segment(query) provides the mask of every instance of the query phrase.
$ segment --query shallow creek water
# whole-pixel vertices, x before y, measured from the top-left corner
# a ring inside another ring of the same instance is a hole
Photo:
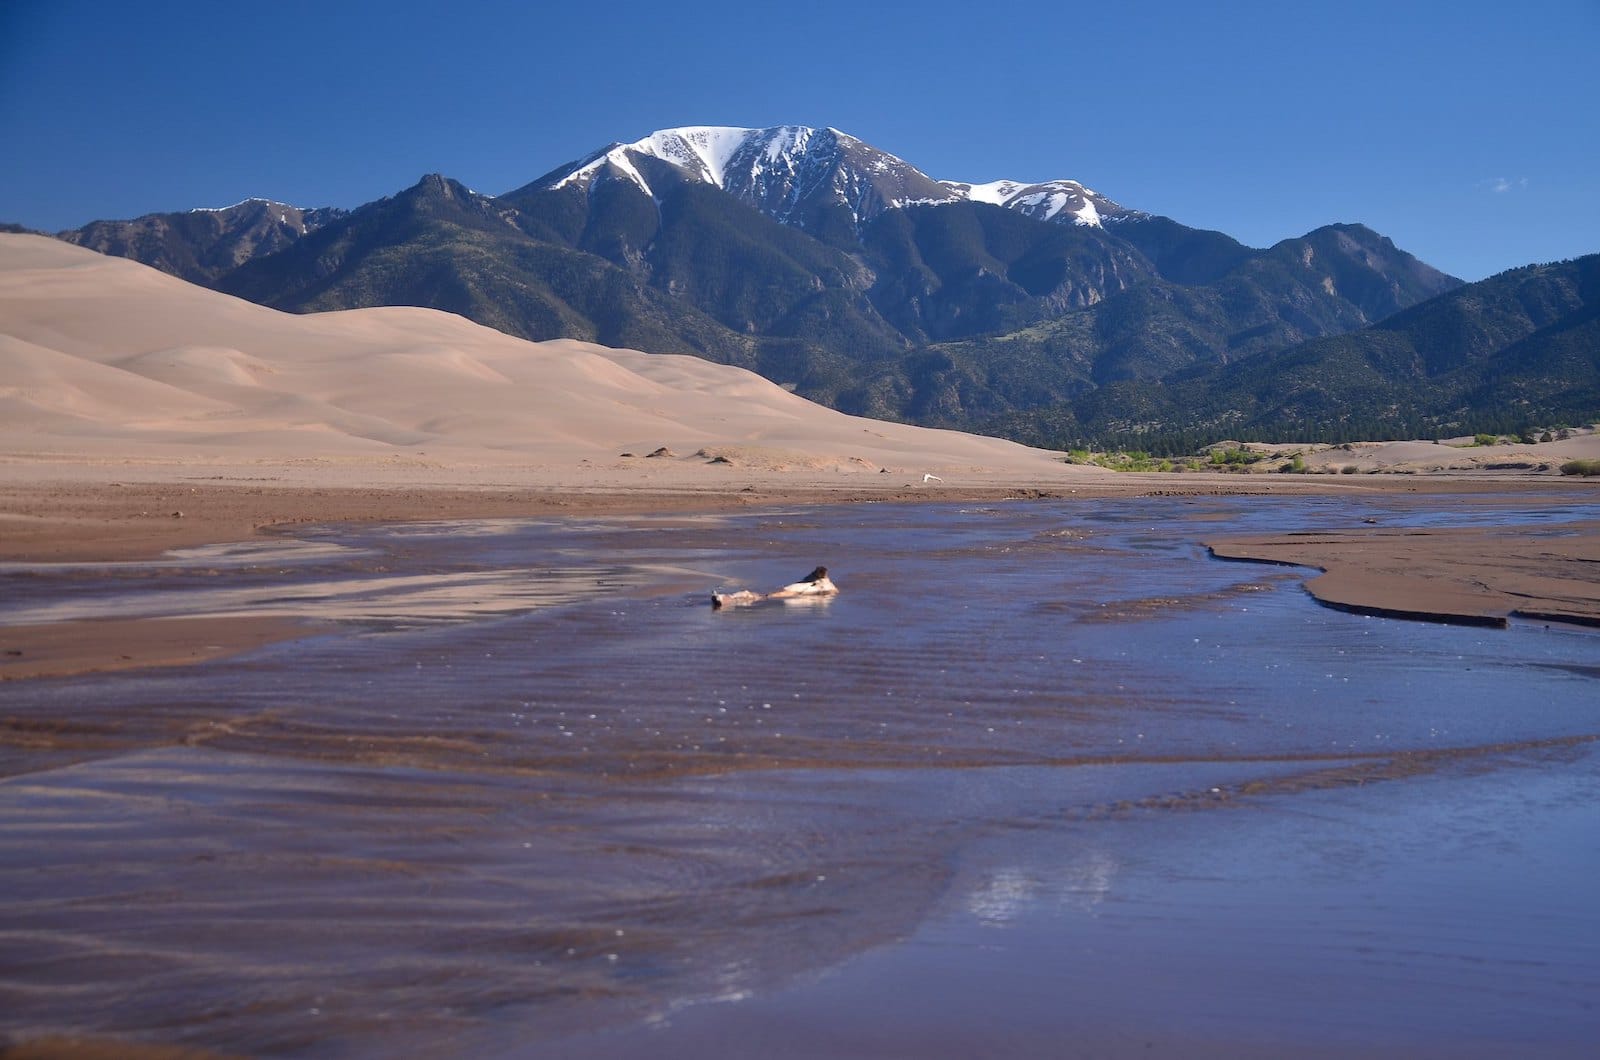
[[[149,563],[0,569],[0,624],[137,616],[279,614],[322,620],[311,636],[205,665],[0,685],[0,1034],[108,1036],[256,1055],[933,1055],[1114,1055],[1584,1053],[1600,1035],[1600,754],[1600,640],[1595,632],[1520,622],[1500,631],[1356,616],[1319,607],[1301,588],[1305,571],[1210,560],[1198,542],[1220,534],[1359,525],[1463,525],[1507,518],[1507,511],[1390,497],[1154,499],[805,509],[723,517],[450,523],[322,531]],[[843,589],[836,599],[714,612],[712,587],[772,589],[822,562]],[[1594,519],[1597,507],[1564,503],[1512,514],[1518,520]]]

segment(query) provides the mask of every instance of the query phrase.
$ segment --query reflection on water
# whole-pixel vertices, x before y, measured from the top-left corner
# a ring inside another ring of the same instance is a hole
[[[1142,914],[1174,899],[1204,923],[1205,904],[1177,881],[1148,882],[1181,836],[1228,838],[1237,811],[1298,824],[1251,839],[1264,866],[1300,834],[1338,860],[1363,852],[1298,809],[1328,792],[1355,791],[1355,818],[1402,792],[1458,791],[1452,779],[1528,768],[1544,778],[1593,775],[1595,633],[1525,624],[1506,630],[1458,629],[1352,615],[1316,607],[1294,571],[1208,561],[1197,540],[1224,532],[1503,520],[1504,510],[1447,512],[1403,500],[1218,498],[774,511],[729,518],[457,523],[312,534],[310,544],[187,554],[156,563],[0,570],[0,625],[113,616],[287,614],[333,619],[336,631],[199,667],[8,683],[0,709],[0,891],[0,1032],[124,1035],[254,1053],[315,1054],[452,1048],[518,1054],[592,1027],[654,1020],[657,1047],[693,1001],[738,1000],[714,1011],[753,1011],[775,986],[962,913],[989,938],[1022,923],[1049,934],[1086,917],[1137,933]],[[825,606],[711,610],[707,594],[717,586],[775,587],[826,563],[843,591]],[[1257,944],[1295,945],[1292,917],[1257,938],[1231,916],[1223,969],[1248,970]],[[1327,923],[1359,931],[1367,912],[1328,893]],[[1595,507],[1563,503],[1534,513],[1543,524],[1595,516]],[[1594,950],[1563,965],[1569,977],[1600,979]],[[1278,888],[1311,893],[1310,868]]]
[[[1118,869],[1118,861],[1104,850],[1088,849],[1063,862],[1049,865],[1045,870],[1026,865],[1003,865],[987,870],[982,878],[967,894],[967,908],[980,923],[991,926],[1005,926],[1015,923],[1041,904],[1053,904],[1089,912],[1110,894]]]

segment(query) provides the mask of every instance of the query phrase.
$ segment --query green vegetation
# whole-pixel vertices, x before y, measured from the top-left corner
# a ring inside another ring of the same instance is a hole
[[[1236,445],[1221,445],[1204,452],[1185,455],[1155,455],[1143,450],[1123,450],[1095,451],[1082,447],[1069,450],[1065,462],[1103,467],[1114,471],[1183,473],[1188,472],[1245,472],[1253,465],[1274,458],[1274,454],[1252,450]],[[1301,454],[1294,454],[1292,462],[1284,464],[1284,469],[1307,470]]]
[[[1211,449],[1210,462],[1214,467],[1225,470],[1232,470],[1247,467],[1268,458],[1268,454],[1237,447],[1218,448]]]
[[[1576,459],[1565,462],[1559,468],[1562,475],[1589,477],[1600,476],[1600,460],[1594,459]]]
[[[1121,472],[1161,472],[1175,470],[1172,460],[1153,458],[1147,451],[1132,451],[1092,452],[1078,448],[1069,452],[1066,462],[1072,464],[1084,464]]]

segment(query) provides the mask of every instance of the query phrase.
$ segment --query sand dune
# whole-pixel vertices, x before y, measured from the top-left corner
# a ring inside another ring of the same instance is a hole
[[[32,458],[247,462],[313,458],[354,462],[414,455],[444,465],[583,469],[589,474],[709,474],[742,464],[766,472],[865,474],[889,470],[899,478],[946,474],[1075,480],[1096,477],[1093,471],[1065,467],[1055,455],[1003,441],[853,418],[822,408],[746,371],[685,356],[652,355],[572,341],[525,342],[442,312],[416,308],[379,308],[300,316],[282,313],[194,286],[134,262],[111,258],[42,237],[0,234],[0,455],[14,463]],[[675,456],[645,460],[663,446]]]
[[[525,342],[440,311],[396,307],[293,316],[219,294],[125,259],[107,257],[45,237],[0,234],[0,461],[14,481],[193,478],[202,465],[213,479],[259,479],[336,486],[516,484],[540,489],[693,490],[757,487],[904,489],[1105,485],[1118,476],[1002,440],[851,417],[820,407],[749,372],[686,356],[648,354],[573,341]],[[1415,441],[1309,448],[1306,465],[1352,486],[1368,477],[1337,472],[1556,477],[1562,460],[1600,457],[1600,435],[1584,429],[1565,442],[1468,448]]]

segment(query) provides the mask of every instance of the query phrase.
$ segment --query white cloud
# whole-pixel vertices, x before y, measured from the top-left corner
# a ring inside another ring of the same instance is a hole
[[[1526,189],[1529,183],[1528,178],[1522,177],[1513,179],[1506,177],[1497,177],[1489,180],[1480,182],[1480,185],[1497,194],[1501,194]]]

